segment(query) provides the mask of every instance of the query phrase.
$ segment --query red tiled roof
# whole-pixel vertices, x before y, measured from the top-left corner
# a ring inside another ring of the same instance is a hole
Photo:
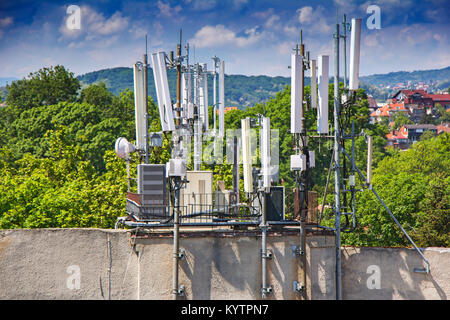
[[[389,112],[392,111],[407,110],[404,106],[404,104],[402,103],[389,103],[391,104],[387,104],[375,111],[370,114],[371,117],[376,117],[389,116]]]
[[[429,97],[434,101],[449,101],[450,103],[450,94],[430,94]]]
[[[437,132],[437,134],[440,134],[442,132],[450,132],[450,129],[449,124],[440,124],[442,125],[438,125],[436,126]]]

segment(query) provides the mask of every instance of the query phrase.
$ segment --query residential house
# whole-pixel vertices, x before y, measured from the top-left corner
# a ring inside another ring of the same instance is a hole
[[[373,123],[381,122],[385,119],[387,119],[391,123],[394,119],[397,112],[401,112],[408,116],[408,110],[404,107],[403,103],[389,103],[374,111],[370,114],[370,122]]]
[[[414,143],[420,140],[421,135],[426,131],[431,131],[436,135],[438,131],[438,127],[430,124],[413,124],[411,125],[406,125],[402,126],[399,130],[394,130],[386,135],[388,141],[386,146],[391,146],[395,148],[403,150],[407,149]],[[450,130],[450,129],[450,128],[446,128]]]
[[[409,111],[410,118],[413,122],[418,123],[423,119],[425,115],[435,115],[436,105],[439,104],[443,106],[447,109],[450,109],[450,94],[432,94],[428,93],[424,90],[400,90],[392,96],[391,100],[393,103],[402,102]]]
[[[450,123],[444,123],[436,126],[437,132],[438,135],[443,133],[445,132],[450,133]]]
[[[426,131],[431,131],[435,134],[437,134],[437,129],[435,125],[429,124],[413,124],[409,125],[404,125],[400,130],[404,133],[405,133],[410,143],[418,142],[422,134]]]

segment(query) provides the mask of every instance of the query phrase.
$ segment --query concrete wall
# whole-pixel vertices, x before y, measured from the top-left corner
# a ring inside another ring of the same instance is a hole
[[[0,230],[0,299],[108,299],[110,294],[112,299],[171,299],[172,275],[172,239],[170,232],[131,237],[129,231],[90,229],[41,229],[37,230]],[[212,232],[181,233],[180,247],[185,249],[186,258],[180,262],[179,284],[185,286],[187,299],[260,299],[261,271],[261,237],[253,232],[236,233],[217,230]],[[358,248],[344,247],[342,253],[343,299],[447,299],[450,295],[450,249],[428,248],[424,252],[431,265],[431,275],[413,273],[414,267],[423,267],[423,262],[414,250],[390,248]],[[299,246],[299,235],[294,232],[277,232],[268,235],[268,247],[273,253],[273,259],[268,262],[268,283],[274,286],[274,292],[270,299],[335,299],[335,260],[334,235],[307,235],[306,258],[307,291],[305,296],[293,292],[293,281],[302,279],[302,267],[299,257],[292,254],[292,246]],[[78,289],[76,280],[78,270],[80,280]],[[109,246],[111,254],[109,260],[108,251]]]
[[[88,229],[41,229],[39,230],[20,230],[0,231],[0,299],[108,299],[111,291],[111,299],[171,299],[172,279],[172,238],[169,233],[132,238],[128,231]],[[237,237],[234,233],[217,231],[206,233],[181,234],[180,247],[185,249],[186,258],[180,262],[179,284],[186,287],[185,299],[260,299],[261,271],[261,239],[259,235],[248,232]],[[293,291],[293,280],[301,281],[302,270],[300,259],[292,253],[292,246],[299,246],[299,235],[291,232],[287,233],[268,234],[268,247],[273,253],[273,259],[268,262],[268,284],[273,285],[274,292],[270,299],[301,299],[306,298]],[[329,245],[333,238],[329,236],[310,236],[307,241],[309,255],[315,258],[307,264],[313,273],[312,277],[307,277],[308,297],[328,298],[333,296],[331,278],[322,274],[332,274],[334,257],[327,253],[322,257],[322,245]],[[79,269],[80,287],[76,289],[74,277]],[[311,278],[315,284],[317,277],[321,277],[318,289],[310,286]],[[107,253],[109,243],[111,249],[110,260]],[[107,271],[111,265],[110,277]],[[321,265],[319,272],[315,269]]]
[[[425,264],[419,255],[414,249],[402,248],[373,248],[365,247],[361,248],[345,247],[342,250],[342,287],[343,299],[361,299],[368,300],[377,299],[390,300],[394,299],[421,300],[425,299],[446,300],[450,298],[450,248],[428,248],[424,250],[424,255],[430,264],[430,274],[415,273],[413,268],[424,268]]]

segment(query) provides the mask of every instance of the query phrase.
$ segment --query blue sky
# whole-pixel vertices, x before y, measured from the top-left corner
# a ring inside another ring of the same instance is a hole
[[[183,28],[183,43],[189,42],[191,47],[191,60],[202,62],[212,65],[211,57],[216,55],[226,61],[226,74],[289,76],[290,53],[299,39],[299,30],[303,28],[303,36],[306,47],[313,58],[320,54],[332,54],[332,35],[336,21],[336,9],[341,19],[343,12],[349,17],[362,18],[361,61],[360,73],[364,75],[397,71],[408,71],[441,68],[450,66],[450,2],[446,0],[376,0],[370,1],[349,0],[283,1],[249,0],[174,0],[130,1],[119,0],[109,1],[57,1],[1,0],[0,5],[0,77],[22,77],[45,66],[62,64],[77,75],[101,69],[122,66],[128,67],[141,58],[145,47],[145,34],[149,34],[149,52],[175,50],[179,29]],[[69,30],[66,26],[68,5],[78,5],[81,9],[81,30]],[[371,15],[365,12],[369,5],[379,5],[381,12],[381,29],[368,30],[366,20]]]

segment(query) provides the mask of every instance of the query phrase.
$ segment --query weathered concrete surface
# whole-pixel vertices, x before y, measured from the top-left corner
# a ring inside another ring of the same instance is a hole
[[[172,237],[164,234],[145,237],[131,237],[128,231],[89,229],[41,229],[39,230],[9,230],[0,231],[0,299],[108,299],[110,295],[112,299],[171,299],[172,275]],[[230,236],[228,232],[214,236],[203,236],[181,237],[179,246],[185,249],[186,258],[180,262],[179,284],[186,287],[185,299],[260,299],[261,273],[261,239],[259,235]],[[302,273],[300,258],[292,254],[292,246],[299,246],[299,235],[293,233],[286,235],[268,235],[268,247],[273,253],[273,259],[268,262],[268,284],[273,285],[274,291],[270,299],[303,299],[302,295],[293,292],[293,280],[300,281]],[[308,255],[313,255],[313,261],[308,263],[307,272],[313,272],[312,276],[307,276],[308,290],[306,298],[316,297],[327,298],[332,292],[329,274],[333,267],[334,257],[327,252],[332,236],[309,236],[307,240]],[[80,270],[80,287],[76,288],[73,284],[73,268]],[[315,283],[317,277],[321,277],[319,286],[310,288],[311,279]],[[111,248],[110,260],[107,253],[108,240]],[[316,264],[321,265],[321,270],[317,270]],[[325,253],[324,260],[320,256]],[[322,248],[323,243],[328,247]]]
[[[131,237],[128,230],[78,229],[41,229],[37,230],[0,230],[0,299],[109,299],[171,299],[172,277],[172,239],[170,232]],[[179,263],[179,284],[185,286],[187,299],[260,299],[261,273],[261,239],[259,235],[251,232],[235,234],[217,230],[209,233],[181,233],[180,247],[186,250],[186,258]],[[423,262],[413,249],[383,248],[360,248],[342,247],[343,299],[447,299],[450,295],[450,249],[440,248],[427,248],[424,253],[431,265],[431,275],[413,273],[414,267],[423,267]],[[268,282],[275,289],[270,299],[304,299],[303,295],[293,292],[293,281],[301,281],[303,272],[299,257],[292,254],[292,246],[299,246],[299,233],[289,233],[268,234],[268,247],[273,253],[273,259],[268,261]],[[307,235],[306,257],[307,299],[335,299],[335,258],[334,235]],[[376,286],[373,270],[379,270],[380,290]],[[79,289],[76,285],[76,270],[79,270]],[[108,246],[112,249],[108,257]]]
[[[0,232],[0,299],[103,299],[102,294],[108,299],[108,277],[107,240],[111,240],[112,256],[112,282],[111,290],[113,298],[125,297],[129,299],[136,298],[137,271],[136,256],[130,253],[129,237],[128,233],[114,230],[82,229],[44,229],[40,230],[5,230]],[[70,266],[78,266],[80,270],[80,289],[69,289],[67,283],[71,278]],[[129,266],[125,279],[126,285],[121,287],[127,265]],[[130,265],[126,264],[130,258]]]
[[[450,248],[428,248],[424,250],[424,255],[430,263],[430,274],[415,273],[413,268],[425,268],[425,263],[414,249],[402,248],[373,248],[365,247],[361,248],[345,247],[342,249],[343,291],[343,299],[359,299],[370,300],[375,299],[392,300],[396,299],[419,300],[427,299],[440,300],[447,300],[450,296]],[[379,278],[379,287],[375,286]]]

